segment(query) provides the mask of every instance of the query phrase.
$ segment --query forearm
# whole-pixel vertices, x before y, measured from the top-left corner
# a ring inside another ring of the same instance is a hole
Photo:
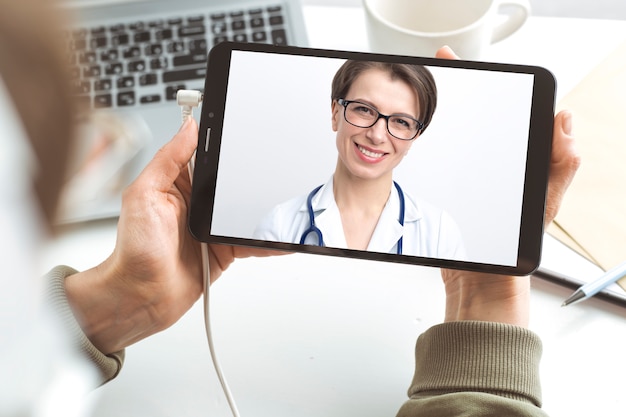
[[[466,271],[448,270],[441,270],[446,290],[446,305],[445,322],[471,320],[505,323],[524,327],[528,327],[529,315],[530,291],[530,277],[501,276],[483,273],[470,273]]]
[[[97,349],[106,354],[118,351],[160,330],[158,323],[153,314],[155,307],[149,302],[150,298],[147,294],[137,294],[138,287],[125,283],[124,278],[119,276],[111,262],[107,260],[99,266],[67,277],[65,281],[65,289],[68,301],[76,318],[85,334]]]
[[[67,334],[71,336],[74,343],[100,372],[101,377],[100,385],[116,377],[121,370],[124,360],[124,351],[120,350],[106,355],[96,348],[85,334],[74,313],[69,305],[65,288],[65,282],[66,278],[77,273],[77,271],[67,266],[57,266],[50,271],[45,277],[47,284],[47,301],[51,306],[67,330]]]

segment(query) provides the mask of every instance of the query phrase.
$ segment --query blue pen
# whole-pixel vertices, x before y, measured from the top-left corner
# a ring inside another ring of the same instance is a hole
[[[567,299],[563,302],[562,306],[570,305],[587,299],[593,296],[618,280],[626,276],[626,262],[621,263],[621,264],[605,273],[599,278],[582,286],[578,289]]]

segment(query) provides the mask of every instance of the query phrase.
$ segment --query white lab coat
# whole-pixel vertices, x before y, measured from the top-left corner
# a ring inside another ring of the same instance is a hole
[[[403,254],[416,256],[460,260],[467,259],[460,231],[456,223],[449,214],[425,202],[418,202],[405,192],[405,212],[404,227],[399,222],[400,205],[398,191],[392,186],[392,193],[382,212],[367,249],[368,251],[397,254],[397,242],[403,235]],[[305,194],[275,206],[257,227],[254,233],[254,239],[293,243],[299,243],[304,232],[310,226],[307,204],[309,191]],[[333,178],[322,186],[312,200],[312,205],[315,215],[315,225],[322,231],[325,247],[347,248],[339,210],[336,204],[333,191]],[[318,245],[318,239],[314,233],[310,233],[305,240],[306,244]]]

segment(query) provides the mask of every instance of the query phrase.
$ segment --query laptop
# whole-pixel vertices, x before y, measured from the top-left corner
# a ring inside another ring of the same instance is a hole
[[[180,109],[176,103],[176,91],[180,89],[203,90],[207,53],[215,44],[227,40],[301,46],[309,46],[300,0],[71,0],[62,5],[70,12],[72,26],[64,32],[74,91],[81,106],[80,128],[69,179],[61,198],[57,222],[62,224],[116,217],[120,213],[122,191],[139,173],[161,146],[175,134],[181,123]],[[199,119],[199,110],[193,114]]]

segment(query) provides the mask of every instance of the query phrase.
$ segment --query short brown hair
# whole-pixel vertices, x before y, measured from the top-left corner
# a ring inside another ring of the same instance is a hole
[[[380,62],[376,61],[347,60],[339,69],[336,73],[332,82],[331,99],[336,100],[345,97],[355,79],[366,70],[375,69],[383,70],[389,74],[393,80],[401,80],[408,84],[416,93],[418,98],[420,109],[419,119],[424,125],[422,132],[426,129],[430,122],[434,113],[437,102],[437,89],[435,81],[431,73],[425,66],[409,64]]]

